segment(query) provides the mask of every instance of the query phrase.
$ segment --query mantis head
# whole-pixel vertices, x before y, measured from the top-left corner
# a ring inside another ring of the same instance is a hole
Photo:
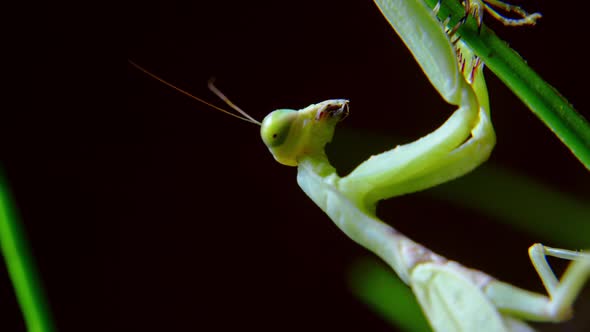
[[[304,156],[324,155],[324,146],[332,139],[336,123],[348,115],[348,100],[340,99],[334,99],[311,105],[301,110],[285,109],[278,109],[266,116],[262,123],[258,121],[239,108],[214,86],[212,81],[209,82],[209,89],[219,97],[229,106],[239,114],[236,114],[216,106],[183,90],[155,75],[132,61],[128,60],[131,65],[153,78],[181,93],[199,102],[209,106],[219,111],[248,122],[256,124],[261,126],[261,136],[263,141],[277,161],[282,164],[290,166],[296,166],[299,159]]]
[[[297,160],[303,156],[323,153],[324,146],[332,140],[335,125],[349,113],[348,100],[340,99],[333,99],[314,104],[300,110],[286,109],[278,109],[267,115],[262,122],[260,132],[263,141],[278,163],[289,166],[297,166]]]

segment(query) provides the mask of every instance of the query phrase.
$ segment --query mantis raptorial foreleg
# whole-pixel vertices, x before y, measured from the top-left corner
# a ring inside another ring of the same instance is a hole
[[[483,66],[474,57],[470,50],[460,41],[456,43],[457,49],[449,42],[449,38],[432,12],[420,1],[412,2],[398,1],[375,1],[398,34],[411,51],[433,85],[447,102],[460,107],[442,126],[432,133],[416,141],[372,157],[360,165],[348,176],[341,181],[341,190],[346,191],[350,188],[355,191],[366,191],[364,199],[369,206],[379,200],[427,188],[465,174],[486,160],[495,143],[495,137],[489,117],[488,98],[482,71]],[[413,25],[405,21],[408,16],[428,22],[421,31],[417,31]],[[438,36],[431,41],[425,43],[420,35],[429,26],[437,27],[428,30],[431,36]],[[459,67],[457,63],[457,51],[467,64]],[[431,51],[436,47],[437,52]]]

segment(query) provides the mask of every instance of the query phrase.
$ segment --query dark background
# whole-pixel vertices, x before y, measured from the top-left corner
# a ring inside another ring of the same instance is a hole
[[[12,144],[5,149],[4,170],[31,242],[58,326],[64,331],[183,331],[241,329],[272,330],[360,329],[370,331],[393,330],[349,293],[345,277],[349,262],[367,252],[346,238],[295,184],[296,169],[277,164],[259,139],[258,128],[214,111],[183,96],[127,65],[126,84],[127,106],[101,101],[119,80],[94,85],[88,99],[65,102],[67,94],[35,94],[50,106],[29,108],[15,115],[9,130]],[[197,96],[217,102],[205,84],[214,75],[220,89],[258,120],[275,108],[299,108],[329,98],[350,98],[352,115],[341,124],[341,130],[361,130],[393,136],[391,146],[416,139],[436,128],[452,111],[432,89],[411,56],[370,1],[239,2],[165,1],[157,3],[129,3],[125,13],[127,57]],[[380,210],[382,218],[413,238],[440,253],[528,289],[543,291],[526,254],[526,247],[538,240],[477,213],[464,211],[421,193],[389,201]],[[487,72],[493,119],[499,140],[489,163],[527,175],[562,192],[589,200],[589,174],[569,152],[491,73]],[[545,14],[537,27],[507,28],[486,19],[538,72],[589,118],[584,47],[587,38],[586,11],[556,2],[525,2],[526,9]],[[8,278],[1,268],[0,283],[3,331],[24,331]],[[349,155],[334,156],[336,168],[345,170],[383,149],[372,146],[346,146]],[[37,91],[60,91],[67,88],[33,76]],[[587,306],[577,316],[584,320],[590,310]],[[333,145],[338,147],[338,130]]]

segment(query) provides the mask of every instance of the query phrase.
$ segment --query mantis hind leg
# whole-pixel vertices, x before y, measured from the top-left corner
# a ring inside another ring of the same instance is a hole
[[[485,287],[485,293],[501,312],[516,317],[532,321],[545,321],[560,322],[572,317],[572,304],[581,291],[584,285],[590,276],[590,253],[551,248],[537,243],[529,248],[529,255],[534,266],[547,290],[548,296],[524,290],[514,286],[498,281],[493,281]],[[572,261],[560,280],[555,276],[546,259],[547,255]]]
[[[548,313],[558,316],[568,311],[590,276],[590,253],[553,248],[537,243],[529,247],[529,254],[531,261],[548,293],[550,298],[548,305]],[[551,256],[572,261],[563,275],[560,282],[557,278],[546,260],[546,256]]]

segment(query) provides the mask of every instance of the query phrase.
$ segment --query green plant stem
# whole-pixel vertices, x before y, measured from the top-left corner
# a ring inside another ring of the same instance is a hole
[[[458,31],[462,41],[468,44],[487,66],[505,85],[509,87],[522,102],[556,135],[590,171],[590,125],[586,119],[578,113],[558,91],[546,82],[533,70],[526,63],[519,54],[514,51],[491,30],[484,25],[478,33],[476,21],[471,17]],[[456,0],[442,1],[438,15],[440,19],[451,18],[449,26],[454,26],[464,15],[464,7]],[[438,0],[424,0],[432,9]]]
[[[20,224],[15,212],[12,208],[8,190],[5,181],[0,173],[0,247],[5,260],[8,272],[14,288],[16,297],[22,311],[28,332],[49,332],[53,331],[53,326],[42,289],[38,280],[38,275],[28,248],[26,240]]]

